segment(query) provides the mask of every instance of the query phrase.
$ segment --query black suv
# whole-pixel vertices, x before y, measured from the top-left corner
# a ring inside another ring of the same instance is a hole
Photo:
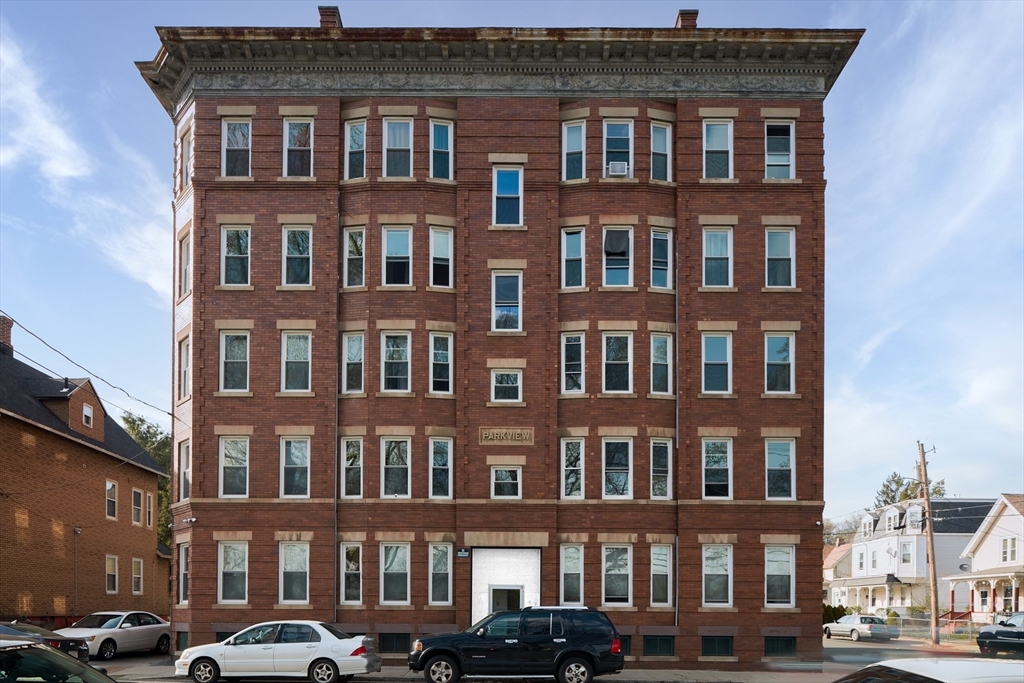
[[[542,607],[528,607],[521,610],[495,612],[462,632],[423,637],[413,643],[408,662],[412,671],[423,671],[427,683],[454,683],[463,674],[473,676],[513,676],[528,677],[557,676],[559,683],[589,683],[594,676],[622,671],[624,661],[620,639],[614,626],[604,613],[590,608]]]

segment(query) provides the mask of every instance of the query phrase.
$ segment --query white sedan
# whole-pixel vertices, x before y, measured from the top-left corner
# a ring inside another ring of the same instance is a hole
[[[381,671],[381,658],[375,654],[373,638],[369,636],[350,636],[329,624],[313,621],[283,621],[257,624],[219,643],[197,646],[186,649],[175,663],[175,676],[190,676],[197,683],[215,683],[221,676],[237,678],[262,677],[289,677],[308,678],[314,683],[340,683],[349,681],[354,675]]]
[[[153,650],[161,654],[169,653],[170,646],[170,628],[169,623],[148,612],[110,610],[112,611],[93,613],[76,622],[72,627],[55,631],[63,636],[85,640],[88,644],[90,656],[108,660],[118,652]]]

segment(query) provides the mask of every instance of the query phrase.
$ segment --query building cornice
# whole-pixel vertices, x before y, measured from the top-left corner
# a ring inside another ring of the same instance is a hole
[[[157,28],[162,45],[153,61],[136,64],[165,109],[173,116],[195,95],[286,95],[360,97],[397,95],[425,97],[492,96],[630,97],[673,99],[767,95],[773,98],[824,98],[859,42],[863,30],[713,29],[525,29],[507,28],[407,29],[379,28]]]

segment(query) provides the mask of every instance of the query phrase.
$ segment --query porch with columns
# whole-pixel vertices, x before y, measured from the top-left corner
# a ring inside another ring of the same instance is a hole
[[[997,616],[1005,616],[1011,613],[1024,610],[1024,598],[1020,595],[1024,574],[1018,572],[1008,573],[977,572],[953,577],[944,577],[950,584],[950,618],[954,618],[958,612],[954,597],[954,592],[957,585],[964,583],[969,587],[969,597],[963,611],[969,612],[969,620],[980,623],[995,623],[1000,620]]]

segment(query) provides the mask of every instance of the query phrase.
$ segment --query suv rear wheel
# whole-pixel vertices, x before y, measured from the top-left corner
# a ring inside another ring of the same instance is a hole
[[[593,676],[592,666],[582,658],[571,658],[563,662],[558,671],[558,680],[562,683],[591,683]]]
[[[454,683],[460,678],[460,672],[456,663],[450,657],[442,655],[432,658],[424,669],[424,677],[427,683]]]

